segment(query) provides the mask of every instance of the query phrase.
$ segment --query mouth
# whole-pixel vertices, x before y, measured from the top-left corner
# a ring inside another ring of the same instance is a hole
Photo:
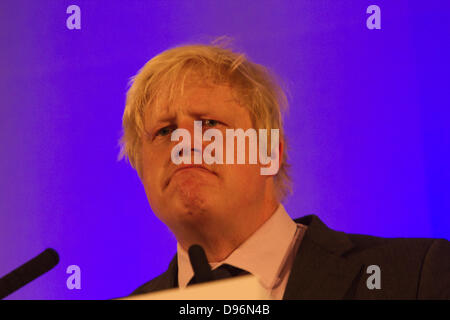
[[[182,172],[188,170],[195,170],[211,174],[217,175],[216,173],[208,169],[202,165],[198,165],[192,164],[194,165],[185,164],[181,164],[183,165],[178,165],[176,169],[175,169],[167,180],[165,184],[165,186],[166,188],[174,176],[180,172]]]
[[[180,167],[175,170],[172,176],[181,171],[186,170],[194,170],[192,169],[198,170],[202,170],[207,172],[212,173],[212,172],[204,167],[205,166],[199,165],[180,165]]]

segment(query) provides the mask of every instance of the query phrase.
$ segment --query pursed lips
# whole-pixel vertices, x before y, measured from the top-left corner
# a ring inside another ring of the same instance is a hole
[[[166,186],[169,184],[173,176],[177,173],[181,171],[194,169],[196,170],[200,170],[216,175],[216,173],[208,169],[204,166],[203,165],[199,165],[191,164],[193,165],[185,164],[180,164],[182,165],[177,165],[177,168],[173,171],[168,180],[166,184]]]

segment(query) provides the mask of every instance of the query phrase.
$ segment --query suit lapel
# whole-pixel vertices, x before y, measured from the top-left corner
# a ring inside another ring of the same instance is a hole
[[[165,276],[162,284],[168,288],[174,288],[178,287],[178,269],[177,254],[175,254],[169,265],[168,269],[165,274],[166,274],[166,278]]]
[[[176,253],[174,257],[171,261],[169,265],[167,270],[159,276],[148,283],[141,289],[141,287],[136,293],[154,292],[155,291],[164,290],[178,287],[178,272],[177,257]]]
[[[346,294],[352,286],[353,281],[356,281],[363,267],[362,263],[344,258],[343,254],[355,247],[345,233],[330,230],[317,216],[311,215],[295,220],[297,223],[301,223],[308,226],[296,255],[283,299],[287,300],[292,299],[341,299],[346,297]]]

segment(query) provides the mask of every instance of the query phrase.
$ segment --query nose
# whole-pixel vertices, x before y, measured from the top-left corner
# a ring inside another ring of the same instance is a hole
[[[187,118],[179,121],[177,128],[187,130],[190,135],[190,140],[183,139],[181,151],[180,149],[179,153],[179,157],[191,157],[191,163],[200,164],[202,161],[202,156],[203,144],[202,135],[203,137],[202,121],[197,121],[192,118]],[[191,154],[184,154],[185,150],[189,150]]]

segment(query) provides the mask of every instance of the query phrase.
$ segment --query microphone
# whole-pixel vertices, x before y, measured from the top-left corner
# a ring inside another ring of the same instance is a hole
[[[191,264],[194,271],[195,283],[200,283],[207,282],[213,280],[213,275],[204,250],[200,245],[194,244],[189,248],[188,252]]]
[[[40,254],[26,263],[11,272],[0,279],[0,300],[11,294],[50,270],[58,264],[59,260],[59,255],[54,249],[48,248]]]

